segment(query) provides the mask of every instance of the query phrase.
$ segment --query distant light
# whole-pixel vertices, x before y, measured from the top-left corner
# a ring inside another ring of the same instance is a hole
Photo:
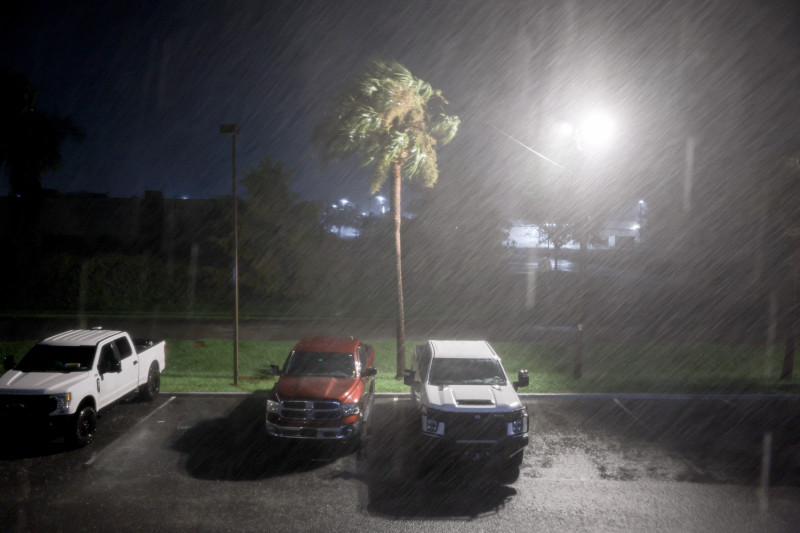
[[[645,203],[646,202],[642,199],[640,199],[638,203],[641,205],[644,205]]]
[[[188,200],[189,198],[190,197],[186,195],[182,195],[181,197],[180,195],[180,199],[184,200]]]
[[[341,199],[340,202],[342,205],[343,206],[348,204],[350,202],[346,199]]]
[[[637,230],[641,229],[641,226],[638,224],[634,224],[632,227],[633,230]]]
[[[379,195],[375,197],[381,204],[387,200],[382,196]]]
[[[361,215],[365,217],[368,215],[366,212],[362,212]]]

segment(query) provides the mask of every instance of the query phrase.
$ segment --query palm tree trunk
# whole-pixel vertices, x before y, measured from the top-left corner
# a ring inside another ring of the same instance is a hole
[[[403,379],[405,372],[405,334],[404,311],[403,281],[402,270],[401,237],[402,205],[401,200],[401,162],[394,162],[391,168],[391,190],[390,199],[394,225],[396,261],[397,310],[396,323],[397,353],[397,370],[396,379]]]

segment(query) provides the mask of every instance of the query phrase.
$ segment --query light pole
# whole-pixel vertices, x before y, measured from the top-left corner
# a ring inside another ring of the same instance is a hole
[[[559,132],[562,137],[569,137],[575,144],[580,152],[601,149],[609,145],[613,138],[614,128],[613,120],[605,113],[598,111],[588,114],[577,128],[568,123],[560,123]],[[582,214],[577,228],[579,243],[578,317],[578,321],[576,329],[576,348],[573,366],[573,379],[579,379],[582,375],[582,363],[584,348],[584,332],[586,317],[587,254],[589,230],[589,215]],[[582,211],[586,212],[586,194],[580,194],[579,202]],[[578,182],[577,186],[580,191],[585,191],[585,184],[581,183],[586,177],[577,175]]]
[[[644,215],[646,208],[646,202],[641,198],[638,202],[638,222],[639,240],[640,246],[643,242],[644,222]]]
[[[221,134],[232,136],[232,182],[233,206],[234,262],[233,276],[234,278],[234,342],[233,347],[234,369],[234,386],[238,386],[238,372],[239,316],[238,266],[238,207],[236,161],[236,139],[239,132],[238,124],[233,124],[224,124],[220,125],[219,130]]]
[[[609,145],[613,139],[614,129],[614,122],[609,115],[601,111],[596,111],[586,116],[578,128],[567,122],[557,123],[557,132],[560,137],[570,139],[580,152],[597,150]],[[588,216],[582,218],[578,227],[578,232],[580,245],[579,256],[579,279],[578,318],[576,342],[576,350],[573,371],[574,378],[579,379],[582,374],[582,360],[584,345],[583,331],[585,322],[586,255],[585,251],[588,245]],[[526,149],[541,159],[562,170],[566,167],[523,143],[498,128],[490,126],[512,141]],[[580,208],[585,210],[586,197],[579,199]]]

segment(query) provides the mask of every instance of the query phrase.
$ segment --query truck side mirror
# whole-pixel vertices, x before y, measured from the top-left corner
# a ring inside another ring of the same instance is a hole
[[[372,377],[377,375],[377,369],[375,368],[370,367],[365,369],[361,372],[362,377]]]
[[[8,370],[12,369],[15,364],[14,357],[10,355],[7,355],[3,360],[3,366],[4,370]]]
[[[513,383],[514,388],[517,389],[520,387],[529,387],[529,379],[528,370],[519,370],[518,375],[518,381]]]
[[[280,373],[280,368],[277,366],[279,365],[271,364],[270,366],[270,370],[271,374],[275,375],[279,375]]]
[[[413,386],[415,381],[415,371],[413,370],[405,370],[404,379],[404,384],[408,386]]]

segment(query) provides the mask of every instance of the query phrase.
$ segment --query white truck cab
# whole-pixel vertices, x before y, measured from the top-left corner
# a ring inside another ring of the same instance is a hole
[[[59,429],[70,444],[81,446],[91,442],[96,431],[97,412],[137,390],[143,399],[150,401],[159,393],[160,375],[166,365],[165,342],[142,341],[134,343],[126,332],[112,330],[92,329],[67,331],[50,337],[34,345],[17,364],[9,357],[4,362],[5,373],[0,378],[0,421],[4,426],[47,427]]]
[[[420,434],[438,449],[451,451],[465,458],[493,461],[510,478],[518,476],[524,450],[528,443],[528,412],[516,393],[517,388],[529,385],[527,370],[520,370],[517,382],[511,382],[498,355],[486,341],[430,340],[425,344],[416,346],[411,367],[406,373],[404,382],[411,387],[411,395],[416,408]]]

